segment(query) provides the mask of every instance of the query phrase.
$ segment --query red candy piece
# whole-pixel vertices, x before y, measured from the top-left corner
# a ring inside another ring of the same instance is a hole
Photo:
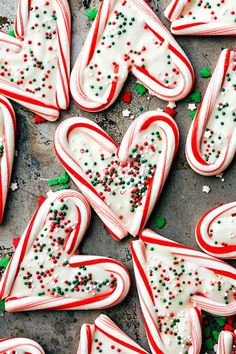
[[[16,249],[20,241],[20,237],[15,237],[14,239],[13,237],[12,244],[14,248],[15,249]]]
[[[234,331],[234,327],[230,326],[232,325],[227,324],[224,326],[224,330],[227,331],[233,332]]]
[[[34,115],[34,123],[36,124],[43,123],[47,120],[46,119],[38,115]]]
[[[131,103],[132,95],[133,94],[129,91],[127,92],[125,92],[122,98],[123,102],[129,104]]]

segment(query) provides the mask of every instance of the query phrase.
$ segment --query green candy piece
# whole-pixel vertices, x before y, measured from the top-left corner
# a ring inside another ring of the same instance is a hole
[[[87,10],[86,13],[87,16],[89,21],[93,21],[96,17],[98,12],[98,9],[95,8],[91,8]]]
[[[138,94],[142,96],[147,92],[147,88],[143,85],[139,83],[136,83],[135,85],[135,89]]]
[[[66,171],[62,173],[58,179],[59,184],[66,184],[70,181],[70,177]]]
[[[16,38],[15,32],[13,28],[12,28],[6,33],[9,35],[15,38]]]
[[[210,69],[206,68],[208,67],[203,67],[201,70],[201,77],[203,78],[207,78],[211,77],[211,73]]]
[[[190,95],[190,98],[192,102],[196,103],[200,103],[202,99],[201,93],[200,91],[196,91]]]
[[[70,189],[70,185],[66,184],[65,184],[58,186],[57,190],[59,191],[63,190]]]
[[[49,186],[54,186],[63,184],[65,185],[70,181],[70,177],[68,173],[66,171],[62,173],[58,178],[50,179],[48,182]]]
[[[206,338],[209,338],[211,333],[210,327],[208,326],[203,328],[203,333]]]
[[[0,260],[0,267],[5,268],[7,268],[7,264],[8,265],[10,261],[10,257],[6,257],[6,258]]]
[[[58,179],[59,178],[54,178],[56,179],[51,179],[48,181],[48,185],[50,186],[54,186],[59,184]]]
[[[214,317],[214,319],[219,326],[223,327],[224,326],[226,321],[225,318],[221,317]]]
[[[208,339],[204,341],[204,346],[206,349],[213,350],[214,346],[213,340],[210,338],[208,338]]]
[[[192,110],[194,111],[190,111],[189,114],[190,118],[193,120],[195,117],[197,110]]]
[[[0,300],[0,310],[1,312],[5,312],[5,300]]]
[[[196,104],[201,102],[202,96],[201,97],[201,92],[197,90],[198,91],[195,91],[193,92],[184,99],[182,101],[186,103],[196,103]]]
[[[220,336],[220,331],[214,330],[212,331],[212,335],[215,341],[218,342],[219,334]]]
[[[163,228],[166,224],[166,220],[165,218],[161,216],[157,216],[155,219],[155,224],[159,229]]]

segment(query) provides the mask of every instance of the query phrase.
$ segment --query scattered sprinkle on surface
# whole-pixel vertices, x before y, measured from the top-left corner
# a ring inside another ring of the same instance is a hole
[[[138,94],[142,96],[147,92],[147,88],[143,85],[139,83],[136,83],[135,85],[135,89]]]
[[[155,225],[160,229],[162,229],[166,224],[166,220],[165,218],[161,216],[157,216],[155,219]]]
[[[201,70],[201,78],[207,78],[211,77],[211,73],[210,69],[206,68],[208,67],[203,67]]]
[[[98,12],[98,9],[94,8],[89,8],[88,10],[87,8],[86,14],[88,18],[89,21],[93,21],[96,17]]]

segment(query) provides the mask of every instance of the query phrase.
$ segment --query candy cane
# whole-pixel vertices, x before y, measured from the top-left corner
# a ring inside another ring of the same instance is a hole
[[[235,353],[235,347],[234,343],[235,339],[235,333],[234,333],[227,331],[222,331],[219,336],[217,354],[231,354]]]
[[[0,92],[4,95],[14,100],[32,111],[48,120],[54,121],[58,118],[60,109],[66,109],[69,104],[69,85],[70,63],[70,34],[71,30],[70,17],[70,11],[67,0],[51,0],[42,2],[41,0],[18,0],[18,6],[15,27],[16,39],[5,33],[0,31]],[[17,62],[15,59],[17,55]]]
[[[163,187],[178,147],[179,137],[178,129],[173,119],[166,113],[158,111],[151,111],[143,114],[134,121],[126,133],[119,148],[116,144],[96,123],[84,118],[72,118],[64,121],[57,130],[55,136],[55,148],[58,158],[79,188],[89,201],[113,237],[119,241],[129,233],[135,237],[142,230],[153,209]]]
[[[55,193],[45,200],[34,215],[20,240],[18,247],[5,272],[0,284],[0,298],[5,300],[6,311],[12,312],[47,309],[60,310],[77,309],[96,309],[110,307],[120,302],[126,295],[129,289],[130,282],[128,273],[125,267],[115,260],[104,257],[75,255],[75,252],[85,233],[90,220],[90,208],[83,196],[77,192],[69,190]]]
[[[137,344],[130,338],[108,317],[104,315],[100,315],[95,321],[93,325],[85,324],[81,328],[79,349],[77,354],[96,354],[99,350],[106,353],[115,353],[120,352],[126,354],[149,354]]]
[[[236,236],[236,202],[232,202],[224,205],[218,206],[205,212],[198,222],[195,233],[197,242],[204,252],[216,257],[227,259],[236,259],[236,244],[234,240]]]
[[[218,6],[218,2],[214,0],[210,1],[208,6],[202,2],[197,0],[172,0],[164,12],[165,16],[172,22],[171,29],[171,33],[178,35],[224,35],[235,36],[236,34],[235,16],[236,6],[234,0],[221,1],[220,6]]]
[[[10,183],[15,150],[16,123],[15,113],[9,101],[0,95],[0,224],[3,220],[4,210],[5,206]]]
[[[130,72],[155,95],[166,101],[176,101],[185,97],[191,90],[194,79],[193,69],[185,54],[169,32],[163,25],[145,1],[139,0],[115,0],[111,2],[107,0],[103,0],[95,20],[72,72],[71,79],[71,90],[74,100],[82,109],[90,111],[101,111],[111,105],[117,98],[127,77]]]
[[[233,82],[235,77],[236,61],[235,51],[227,50],[222,51],[220,58],[214,73],[206,91],[205,95],[192,124],[187,138],[186,149],[186,157],[191,167],[200,174],[209,176],[222,173],[228,166],[234,158],[236,150],[236,109],[235,107],[236,93]]]
[[[9,354],[15,353],[18,354],[45,354],[45,353],[43,349],[39,344],[32,340],[24,338],[14,338],[8,339],[0,339],[0,353]]]
[[[131,242],[131,248],[137,287],[149,344],[153,353],[166,353],[172,352],[198,354],[201,348],[201,309],[215,315],[230,316],[236,313],[235,289],[236,281],[236,270],[232,267],[221,261],[156,234],[150,230],[146,229],[141,233],[140,240]]]

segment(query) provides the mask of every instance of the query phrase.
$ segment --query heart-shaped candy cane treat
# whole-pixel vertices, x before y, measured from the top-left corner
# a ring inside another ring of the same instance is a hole
[[[222,173],[228,166],[234,158],[236,151],[236,52],[227,49],[222,51],[218,64],[207,88],[204,98],[199,107],[189,132],[186,145],[186,154],[188,162],[193,169],[200,174],[209,176]]]
[[[201,331],[201,310],[220,316],[230,316],[236,314],[236,269],[222,261],[188,247],[167,239],[146,229],[138,240],[131,243],[131,247],[133,259],[136,281],[148,339],[152,352],[156,354],[180,353],[199,354],[202,340]]]
[[[171,117],[166,113],[158,111],[153,111],[142,114],[131,124],[122,141],[120,148],[96,123],[84,118],[73,118],[66,120],[58,127],[55,137],[55,148],[59,159],[79,188],[86,197],[114,238],[120,240],[129,233],[135,236],[142,230],[158,198],[168,174],[178,146],[179,136],[177,125]]]
[[[95,354],[99,353],[110,354],[116,353],[131,354],[149,354],[137,344],[130,338],[108,317],[104,315],[100,315],[95,321],[93,325],[85,324],[81,327],[80,342],[79,349],[77,354]]]
[[[224,35],[236,36],[236,24],[235,22],[236,6],[235,0],[224,0],[220,1],[216,0],[207,1],[197,0],[172,0],[171,2],[165,11],[165,16],[172,22],[171,31],[173,34],[180,35],[207,35],[205,36],[214,35]]]
[[[67,0],[18,0],[18,7],[15,28],[16,39],[0,30],[0,93],[12,99],[46,119],[53,121],[58,118],[60,109],[66,109],[69,104],[69,84],[70,62],[70,11]]]
[[[222,331],[219,336],[218,343],[217,354],[235,354],[236,350],[236,348],[235,344],[236,338],[235,333],[234,333],[227,331]]]
[[[90,111],[101,111],[111,105],[117,98],[127,77],[130,72],[153,94],[166,101],[176,101],[185,97],[191,90],[194,79],[193,69],[186,55],[169,32],[163,25],[146,2],[142,0],[103,0],[95,20],[72,72],[71,79],[71,90],[74,100],[82,109]]]
[[[203,251],[211,255],[219,258],[230,259],[236,259],[236,202],[232,202],[227,204],[216,207],[204,213],[198,222],[195,233],[197,242]]]
[[[45,354],[44,350],[43,349],[39,344],[32,340],[24,338],[14,338],[8,339],[0,339],[0,353],[3,354]]]
[[[15,150],[16,123],[15,113],[9,101],[0,95],[0,223],[2,223],[7,196],[8,191],[10,183]]]
[[[4,274],[0,284],[0,298],[5,300],[6,311],[11,312],[48,309],[66,310],[73,309],[78,310],[107,308],[120,302],[127,294],[130,285],[129,274],[125,267],[117,261],[105,257],[76,255],[75,252],[84,235],[90,220],[90,208],[84,197],[76,191],[68,190],[54,193],[44,201],[34,215],[20,240],[15,253]]]

